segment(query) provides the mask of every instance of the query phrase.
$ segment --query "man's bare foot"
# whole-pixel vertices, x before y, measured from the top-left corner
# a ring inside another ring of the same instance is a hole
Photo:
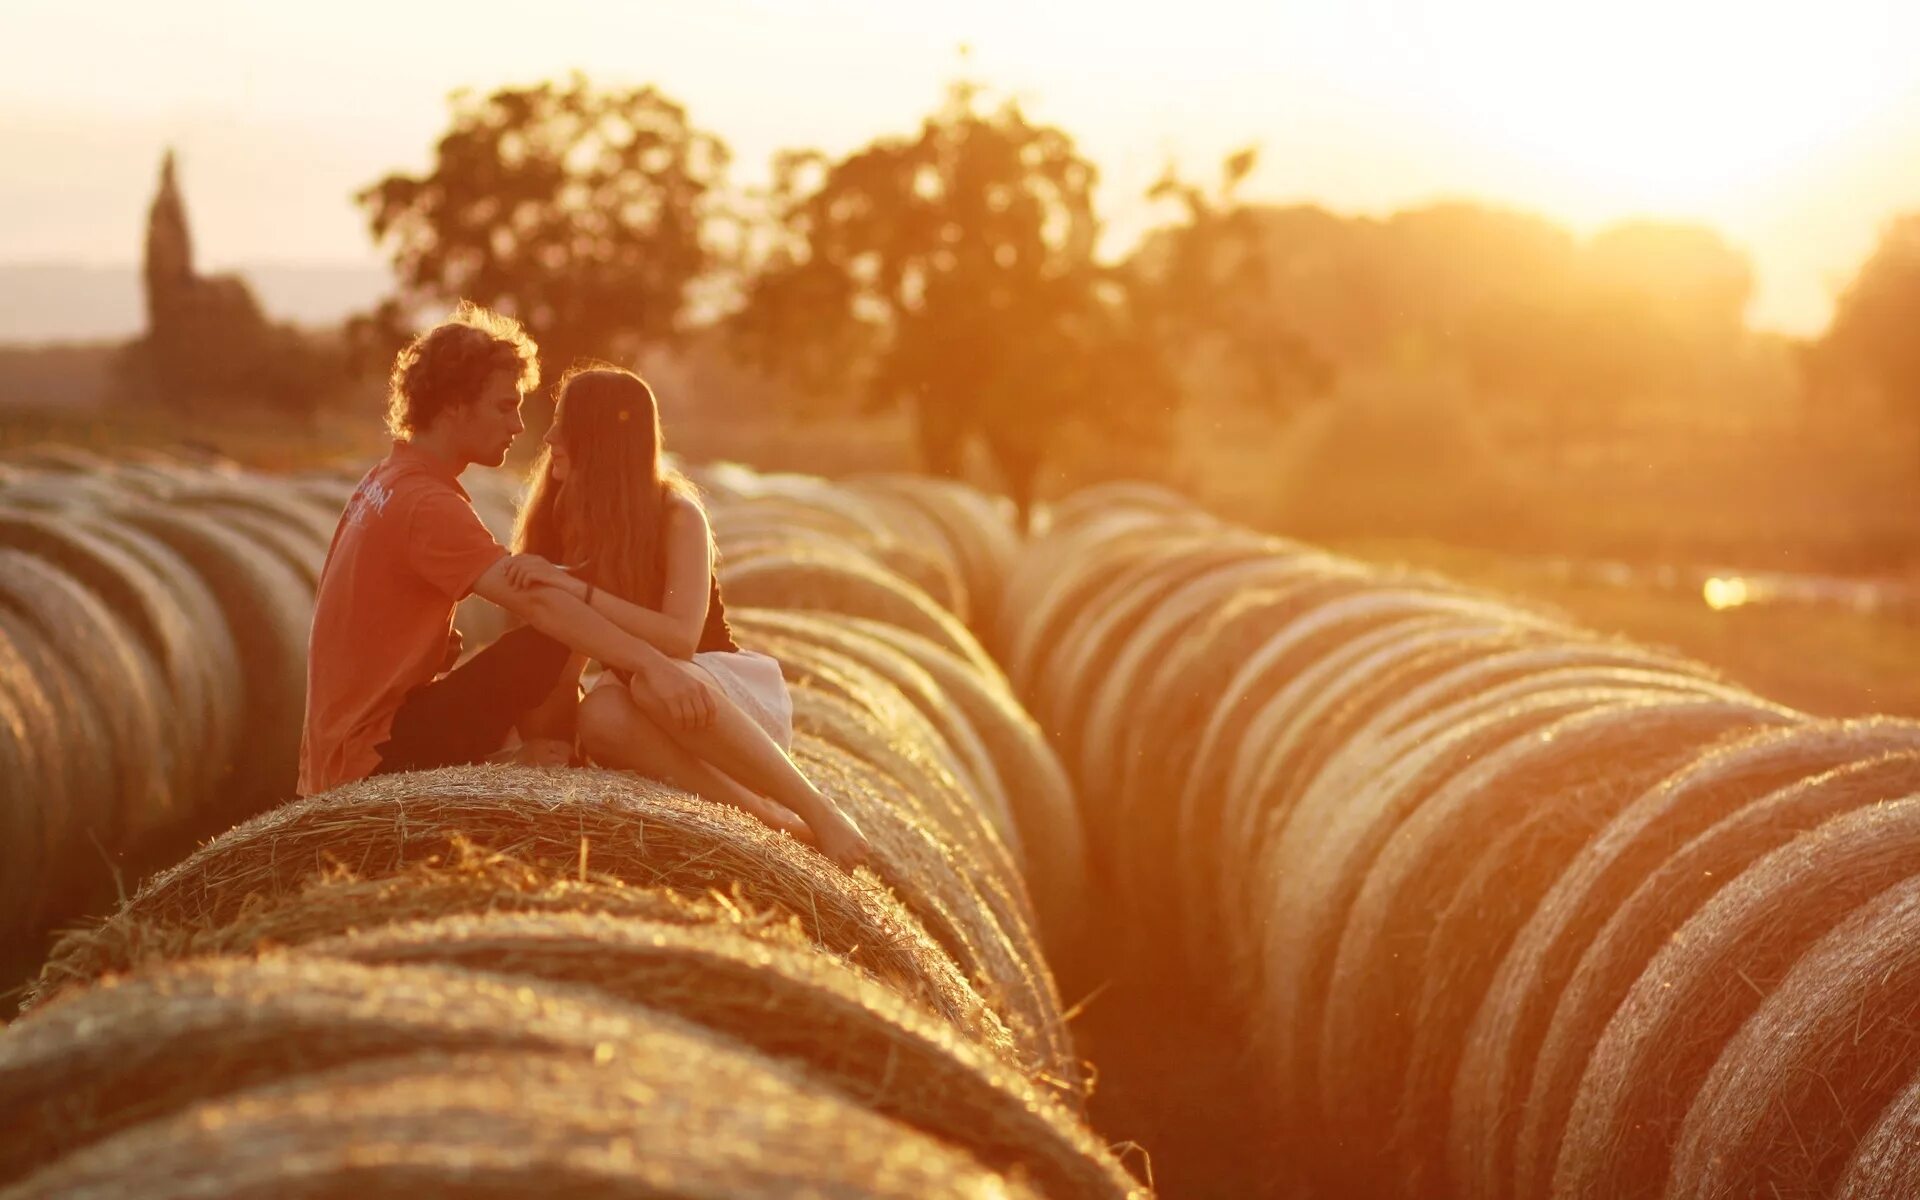
[[[829,802],[829,816],[814,829],[818,847],[825,855],[848,872],[869,863],[872,851],[869,841],[851,819]]]

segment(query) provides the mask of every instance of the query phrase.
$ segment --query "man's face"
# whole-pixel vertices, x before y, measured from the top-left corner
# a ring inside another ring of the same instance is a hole
[[[470,462],[496,467],[502,464],[514,439],[524,428],[520,413],[522,397],[518,389],[518,378],[515,372],[502,369],[490,375],[477,398],[465,407],[465,456]]]

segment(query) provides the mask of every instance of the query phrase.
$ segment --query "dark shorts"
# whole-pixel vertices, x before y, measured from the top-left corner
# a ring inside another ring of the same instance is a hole
[[[381,757],[375,775],[481,762],[498,750],[515,722],[552,694],[571,654],[567,646],[528,625],[509,631],[453,671],[409,693],[393,719],[388,740],[375,747]]]

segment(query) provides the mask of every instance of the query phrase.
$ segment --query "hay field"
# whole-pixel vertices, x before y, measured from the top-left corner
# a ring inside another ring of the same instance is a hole
[[[1747,623],[1720,633],[1676,597],[1551,585],[1505,558],[1409,543],[1316,546],[1232,524],[1153,484],[1114,482],[1061,495],[1023,538],[1005,502],[971,485],[879,470],[839,478],[720,465],[694,469],[712,507],[737,637],[778,657],[795,696],[796,758],[873,838],[874,862],[852,874],[735,810],[633,775],[580,768],[462,767],[376,779],[292,800],[307,611],[328,535],[357,471],[334,462],[261,469],[43,444],[0,461],[0,778],[5,935],[24,1011],[0,1037],[0,1196],[452,1194],[1432,1197],[1902,1195],[1920,1054],[1908,971],[1920,856],[1920,725],[1850,684],[1838,614],[1763,605],[1705,615]],[[511,522],[515,480],[475,471],[468,487],[496,530]],[[474,600],[457,616],[472,645],[505,625]]]

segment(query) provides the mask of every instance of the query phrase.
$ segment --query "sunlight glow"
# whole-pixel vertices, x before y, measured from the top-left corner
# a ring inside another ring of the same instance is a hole
[[[1903,87],[1895,27],[1903,21],[1891,0],[1866,0],[1820,5],[1757,5],[1729,0],[1626,0],[1603,6],[1542,5],[1525,0],[1367,0],[1372,25],[1405,69],[1425,73],[1431,97],[1451,118],[1567,185],[1591,187],[1597,202],[1664,212],[1700,211],[1791,170],[1866,119]]]
[[[1751,597],[1747,581],[1738,577],[1712,577],[1705,581],[1703,588],[1703,598],[1708,606],[1717,612],[1745,605]]]

